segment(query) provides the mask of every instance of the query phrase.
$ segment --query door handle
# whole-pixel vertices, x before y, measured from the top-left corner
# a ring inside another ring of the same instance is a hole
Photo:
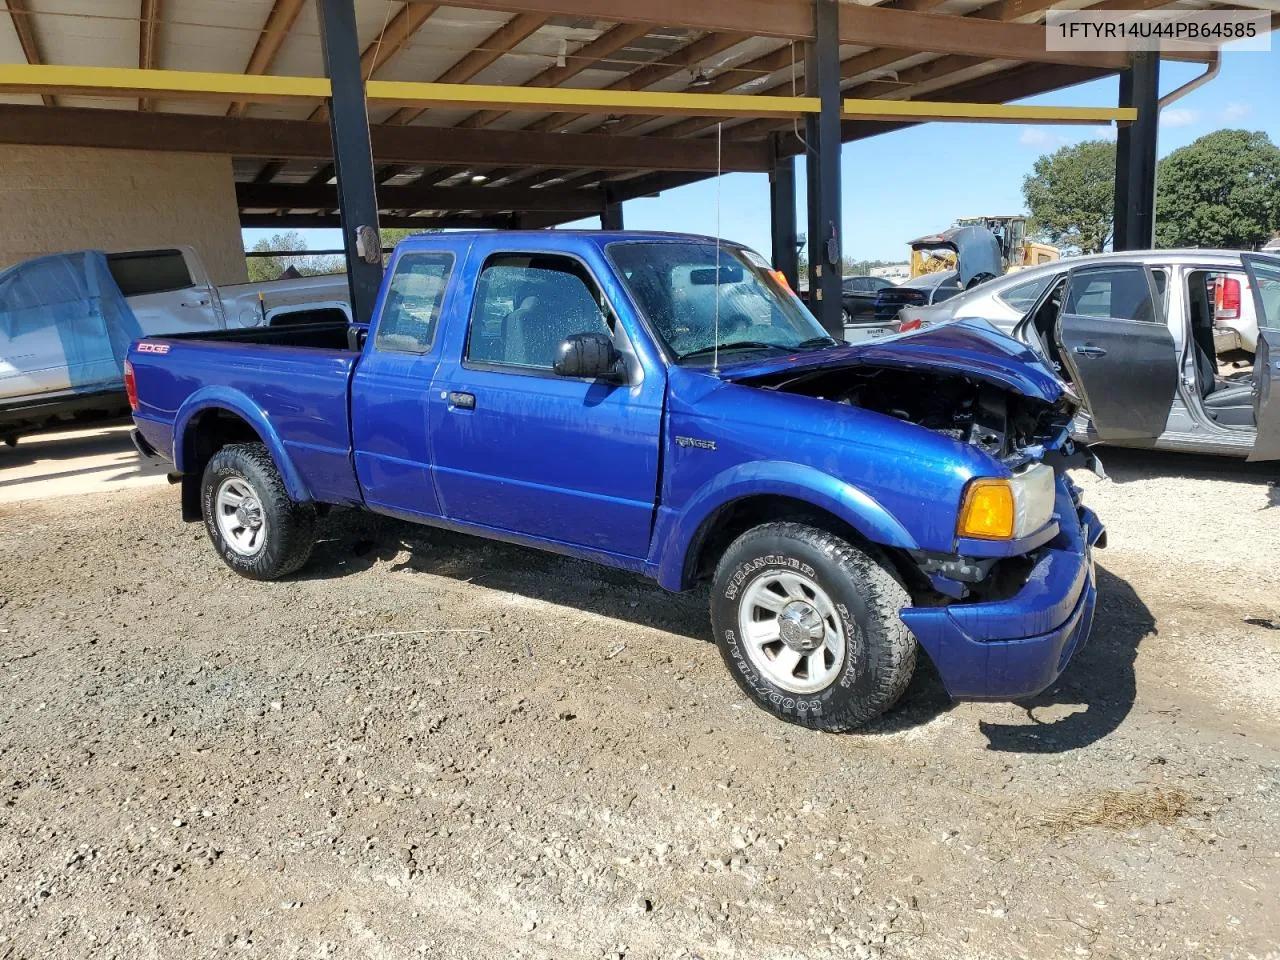
[[[1073,347],[1073,352],[1079,355],[1092,358],[1098,358],[1106,355],[1106,350],[1093,344],[1086,343],[1086,344]]]
[[[475,409],[476,403],[475,395],[467,392],[451,391],[444,394],[450,409],[457,409],[470,411]]]

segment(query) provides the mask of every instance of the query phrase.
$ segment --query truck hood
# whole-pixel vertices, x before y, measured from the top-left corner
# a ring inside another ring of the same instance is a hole
[[[997,331],[982,319],[966,319],[887,339],[752,361],[721,368],[721,380],[773,388],[821,371],[867,366],[922,370],[959,374],[1010,389],[1020,394],[1052,404],[1064,393],[1063,384],[1028,347]]]

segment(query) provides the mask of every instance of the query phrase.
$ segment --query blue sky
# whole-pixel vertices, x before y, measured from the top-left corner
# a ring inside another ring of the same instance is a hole
[[[1103,136],[1114,137],[1114,127],[930,123],[845,145],[842,157],[845,254],[861,259],[903,259],[909,239],[946,227],[958,216],[1024,211],[1020,184],[1039,156],[1066,144]],[[1224,52],[1220,76],[1162,111],[1159,146],[1161,156],[1214,130],[1229,127],[1264,131],[1280,145],[1280,42],[1269,52]],[[625,204],[626,227],[714,234],[717,221],[717,187],[714,179]],[[719,205],[721,234],[769,254],[768,178],[761,174],[733,174],[721,179]],[[1020,102],[1033,104],[1113,106],[1117,99],[1117,80],[1111,77]],[[1202,71],[1201,65],[1162,62],[1161,94],[1170,92]],[[340,247],[337,231],[303,231],[310,249]],[[803,165],[798,169],[800,224],[804,226]],[[245,230],[246,248],[270,231]],[[597,219],[580,224],[595,228]]]

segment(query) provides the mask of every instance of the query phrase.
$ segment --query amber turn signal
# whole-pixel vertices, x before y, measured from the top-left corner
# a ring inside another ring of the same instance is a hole
[[[962,503],[957,530],[958,535],[964,537],[999,540],[1012,538],[1015,530],[1015,498],[1010,480],[997,478],[977,478],[970,481],[966,488]]]

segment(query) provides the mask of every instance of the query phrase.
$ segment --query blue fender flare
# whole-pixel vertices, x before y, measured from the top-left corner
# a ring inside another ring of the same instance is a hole
[[[657,547],[657,579],[663,587],[673,590],[685,589],[686,562],[690,551],[700,545],[703,525],[720,510],[738,501],[763,495],[783,496],[806,503],[839,517],[869,541],[882,546],[916,549],[918,545],[905,527],[878,502],[863,490],[812,467],[785,461],[763,461],[738,465],[717,475],[702,486],[679,511],[660,511],[655,540]]]
[[[267,447],[281,475],[291,499],[297,502],[306,502],[312,499],[310,491],[288,455],[284,445],[265,414],[248,396],[237,390],[223,386],[208,386],[200,389],[190,395],[180,408],[174,422],[174,463],[179,472],[186,472],[186,433],[193,419],[201,413],[213,409],[220,409],[239,416],[253,427]]]

